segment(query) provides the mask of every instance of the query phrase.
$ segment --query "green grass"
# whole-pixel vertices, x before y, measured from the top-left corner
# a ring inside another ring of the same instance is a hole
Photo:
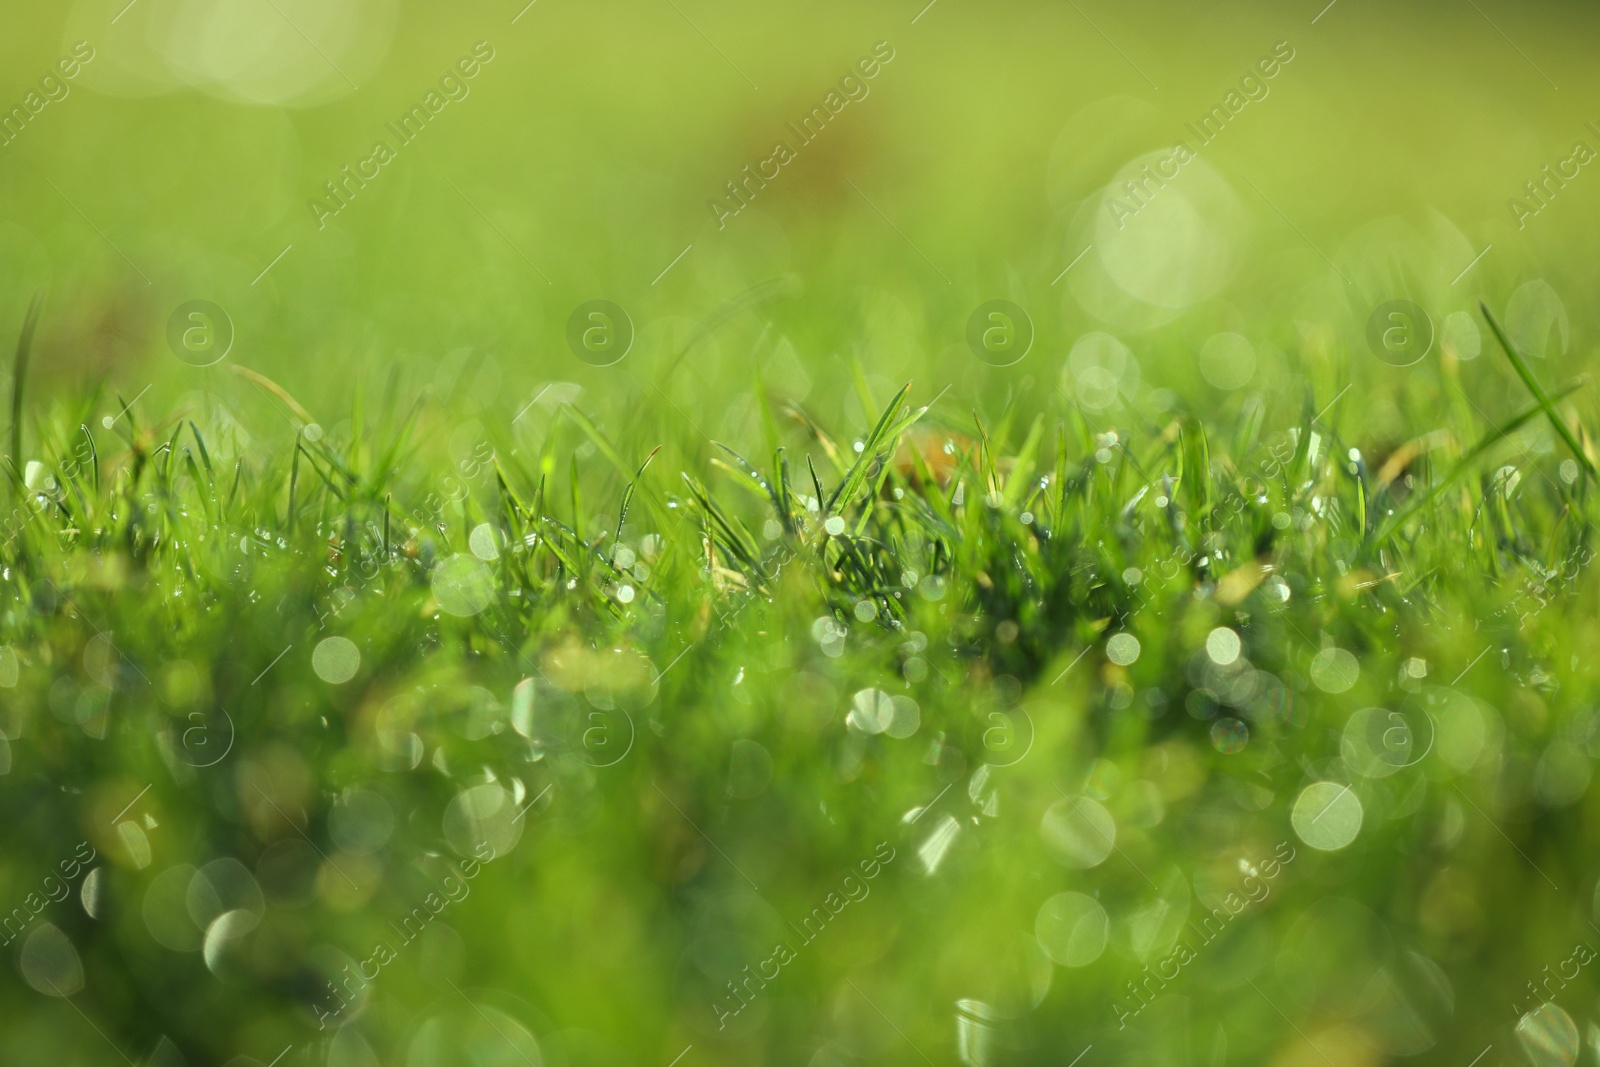
[[[380,1063],[661,1063],[691,1044],[697,1062],[1065,1063],[1091,1043],[1098,1062],[1310,1062],[1309,1038],[1340,1064],[1426,1051],[1425,1062],[1466,1062],[1534,1006],[1524,985],[1588,940],[1593,712],[1590,464],[1566,409],[1572,388],[1541,384],[1508,343],[1504,367],[1528,388],[1497,428],[1448,395],[1462,372],[1447,358],[1428,432],[1371,456],[1338,428],[1357,395],[1253,395],[1233,417],[1145,397],[1108,424],[1069,403],[962,412],[916,383],[880,396],[864,375],[831,385],[878,415],[860,435],[840,434],[774,397],[757,405],[767,451],[691,465],[618,440],[576,408],[543,402],[536,431],[494,434],[462,461],[440,446],[454,422],[449,397],[402,405],[400,384],[316,422],[288,391],[244,367],[215,385],[269,396],[279,416],[255,426],[93,394],[46,404],[26,399],[27,335],[16,360],[22,469],[0,559],[9,597],[0,625],[8,846],[0,877],[10,909],[86,841],[97,857],[14,945],[4,1012],[8,1046],[47,1062],[190,1061]],[[494,855],[411,944],[396,931],[475,847]],[[1093,914],[1067,938],[1039,915],[1063,891],[1094,899],[1111,923],[1101,950]],[[1196,951],[1146,1010],[1129,991],[1183,944]],[[1204,917],[1242,885],[1269,887],[1206,945]],[[337,1014],[327,986],[357,960],[377,977]],[[1345,785],[1318,819],[1295,821],[1295,799],[1316,780]],[[784,958],[778,973],[740,1013],[727,985]],[[830,922],[809,944],[800,924],[819,907]],[[1279,849],[1293,860],[1244,884]],[[664,400],[646,419],[678,420]]]
[[[343,1067],[1043,1065],[1568,1067],[1600,1055],[1596,810],[1595,355],[1600,177],[1564,164],[1599,141],[1593,10],[1570,4],[831,3],[235,3],[91,0],[13,11],[0,38],[0,118],[37,87],[54,97],[0,144],[0,332],[10,393],[0,489],[0,1063]],[[895,59],[734,218],[707,204],[882,41]],[[307,208],[482,40],[495,58],[332,217]],[[1126,185],[1281,46],[1295,58],[1133,215]],[[605,367],[568,349],[573,310],[598,299],[624,307],[635,332],[626,358]],[[1033,346],[1014,364],[968,348],[973,310],[999,300],[1025,308]],[[171,347],[175,310],[200,299],[225,309],[234,344],[215,365]],[[1373,349],[1395,301],[1424,307],[1435,331],[1426,352]],[[69,92],[41,83],[84,40]],[[1569,177],[1517,209],[1547,165]]]

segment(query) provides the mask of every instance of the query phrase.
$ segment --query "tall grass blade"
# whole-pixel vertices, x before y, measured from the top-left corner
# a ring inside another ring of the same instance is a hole
[[[1404,507],[1384,522],[1371,539],[1372,543],[1381,543],[1400,528],[1402,524],[1446,488],[1460,478],[1483,454],[1540,414],[1548,411],[1548,403],[1563,399],[1588,383],[1586,377],[1564,387],[1551,397],[1521,413],[1505,424],[1489,432],[1475,445],[1438,481],[1410,499]]]
[[[1512,343],[1485,303],[1480,301],[1480,309],[1515,370],[1526,386],[1539,403],[1551,424],[1590,476],[1600,480],[1600,473],[1564,420],[1555,409],[1552,399],[1546,394],[1524,359]]]
[[[10,456],[14,474],[20,486],[25,466],[22,456],[22,411],[26,378],[36,331],[42,312],[45,293],[40,289],[30,303],[19,338],[13,365],[12,382],[10,442]]]

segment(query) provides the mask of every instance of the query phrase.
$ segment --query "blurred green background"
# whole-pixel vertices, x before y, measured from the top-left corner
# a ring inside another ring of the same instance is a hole
[[[119,389],[174,395],[214,377],[175,367],[165,342],[166,319],[185,300],[209,299],[228,311],[238,337],[229,359],[265,372],[302,400],[348,397],[358,379],[400,365],[413,389],[435,382],[462,352],[478,353],[497,414],[514,413],[552,379],[579,383],[597,416],[637,406],[671,354],[716,310],[763,281],[787,279],[755,313],[734,317],[669,373],[673,400],[696,403],[705,434],[738,441],[753,382],[802,399],[859,359],[873,378],[993,396],[1025,377],[1053,386],[1075,340],[1093,328],[1140,339],[1140,361],[1169,388],[1206,389],[1186,348],[1220,330],[1244,331],[1258,350],[1258,385],[1273,382],[1288,349],[1356,360],[1318,384],[1354,377],[1384,392],[1416,375],[1385,377],[1361,343],[1368,313],[1383,300],[1409,296],[1439,321],[1486,295],[1497,307],[1533,278],[1553,284],[1582,337],[1593,258],[1575,253],[1600,209],[1587,167],[1520,231],[1506,202],[1571,150],[1600,116],[1586,55],[1597,13],[1585,5],[1335,5],[1324,13],[1276,6],[1004,4],[979,10],[942,0],[924,12],[879,4],[756,9],[711,5],[452,5],[448,11],[389,4],[124,4],[14,11],[4,43],[8,102],[17,102],[80,39],[96,50],[64,101],[49,104],[1,154],[3,331],[15,331],[31,291],[49,284],[53,310],[41,334],[42,372],[67,381],[113,373]],[[1103,197],[1125,163],[1174,144],[1281,40],[1295,56],[1149,208],[1117,230]],[[882,40],[896,55],[824,133],[721,230],[707,205]],[[480,40],[496,58],[321,230],[307,203],[377,140]],[[971,310],[988,299],[1011,299],[1030,313],[1038,339],[1025,364],[998,373],[972,360],[963,337]],[[594,298],[623,306],[639,335],[623,363],[598,371],[573,360],[563,339],[569,314]]]
[[[1551,387],[1592,367],[1600,170],[1585,162],[1534,200],[1524,186],[1600,140],[1594,5],[1003,3],[738,5],[698,0],[407,5],[370,0],[93,0],[13,8],[0,35],[0,117],[23,107],[0,149],[0,339],[19,333],[30,296],[47,291],[28,395],[79,420],[193,418],[226,452],[360,438],[372,410],[396,422],[420,400],[416,440],[395,479],[406,512],[494,444],[569,494],[568,451],[608,519],[622,486],[585,435],[551,428],[571,403],[635,466],[659,444],[661,469],[703,471],[719,443],[770,456],[769,406],[792,401],[849,441],[907,379],[941,428],[1076,412],[1091,429],[1154,427],[1180,407],[1229,428],[1263,409],[1272,432],[1294,422],[1306,396],[1373,462],[1450,418],[1464,441],[1529,403],[1475,310],[1486,300]],[[0,1062],[170,1063],[491,1064],[901,1063],[1447,1064],[1575,1061],[1562,1026],[1510,1034],[1528,980],[1561,963],[1593,909],[1580,809],[1533,817],[1538,877],[1447,790],[1454,775],[1504,762],[1512,803],[1559,794],[1578,772],[1540,770],[1550,715],[1531,671],[1481,682],[1461,765],[1368,783],[1365,850],[1311,855],[1264,776],[1291,767],[1329,777],[1343,718],[1303,754],[1268,748],[1179,820],[1228,739],[1117,738],[1105,711],[1124,675],[1038,693],[1071,658],[977,675],[922,702],[924,734],[891,755],[834,743],[841,718],[886,671],[869,653],[831,669],[826,617],[797,578],[756,625],[723,624],[687,594],[617,662],[552,614],[532,655],[559,683],[537,697],[564,739],[538,847],[490,865],[337,1039],[316,1028],[308,974],[333,975],[445,876],[438,854],[521,839],[506,812],[545,795],[482,755],[504,724],[528,741],[526,667],[469,645],[430,661],[423,592],[392,614],[366,603],[352,617],[370,689],[328,691],[319,618],[261,619],[256,606],[303,593],[287,563],[212,603],[204,622],[141,615],[140,592],[87,563],[77,569],[123,654],[155,677],[121,681],[80,624],[73,656],[160,716],[213,728],[215,702],[282,729],[240,748],[209,784],[150,751],[75,767],[59,706],[62,668],[34,655],[7,688],[6,901],[20,902],[83,838],[121,870],[104,878],[117,933],[15,956],[0,1017]],[[1385,701],[1424,655],[1441,684],[1483,655],[1474,626],[1511,597],[1491,579],[1409,625],[1319,617],[1290,654],[1249,653],[1332,717],[1308,647],[1363,644],[1362,697]],[[1149,1015],[1125,1042],[1108,1008],[1175,912],[1222,895],[1282,840],[1298,848],[1278,908]],[[816,906],[883,841],[897,851],[880,882],[731,1036],[715,1027],[716,976],[766,959],[773,926]],[[1054,722],[1004,798],[978,766],[933,725],[1016,707],[1022,686]],[[1042,957],[1043,901],[1101,889],[1117,930],[1098,970]],[[1179,142],[1275,50],[1293,57],[1130,219],[1124,183]],[[1183,674],[1224,613],[1210,605],[1144,631],[1141,689]],[[1039,846],[1099,852],[1061,788],[1108,803],[1128,851],[1091,877],[1039,862]],[[1024,310],[1034,342],[1014,363],[968,343],[974,309],[998,299]],[[614,773],[569,757],[620,707],[657,738]],[[625,311],[633,344],[614,363],[568,343],[574,311],[600,299]],[[810,145],[789,130],[882,42],[894,55]],[[217,362],[170,342],[175,311],[193,300],[223,309],[233,344]],[[1376,309],[1400,299],[1422,308],[1433,344],[1378,353],[1368,339]],[[710,204],[783,139],[797,157],[722,226]],[[481,67],[403,148],[389,128],[472,55]],[[200,945],[220,914],[272,914],[245,963]],[[382,139],[398,152],[330,218],[309,206]],[[38,991],[82,952],[82,1016]],[[1585,620],[1544,643],[1549,662],[1586,661],[1595,635]],[[1557,755],[1590,765],[1594,716],[1573,714]],[[1461,842],[1471,819],[1471,855],[1406,869],[1422,842]],[[257,782],[319,814],[296,819],[250,799]],[[1518,440],[1531,469],[1559,447],[1541,423]],[[906,822],[945,785],[954,818]],[[66,441],[30,427],[19,465]],[[683,631],[711,646],[668,676]],[[265,690],[251,688],[285,642],[298,649]],[[40,86],[82,40],[77,76]],[[901,668],[920,651],[886,641],[875,653]],[[123,805],[159,779],[128,832]],[[1427,797],[1442,827],[1405,824]],[[348,748],[316,731],[355,722]]]

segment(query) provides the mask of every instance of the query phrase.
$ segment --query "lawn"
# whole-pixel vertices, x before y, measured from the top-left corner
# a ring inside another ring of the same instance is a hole
[[[1596,800],[1595,535],[1594,239],[1600,222],[1592,11],[1569,7],[1044,5],[487,4],[427,10],[369,0],[222,5],[86,0],[65,12],[33,4],[0,48],[0,394],[9,399],[0,488],[0,1064],[458,1065],[1307,1065],[1590,1063],[1600,1054]]]

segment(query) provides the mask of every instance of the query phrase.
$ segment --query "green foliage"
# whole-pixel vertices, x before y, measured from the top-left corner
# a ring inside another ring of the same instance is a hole
[[[1494,428],[1444,421],[1375,473],[1332,421],[1256,399],[1230,425],[1172,406],[1129,411],[1139,429],[1091,428],[1077,410],[1029,415],[1015,402],[958,430],[907,383],[856,440],[832,434],[796,404],[765,468],[721,445],[704,469],[670,471],[655,446],[637,456],[576,407],[551,406],[541,439],[487,444],[453,463],[425,440],[451,413],[436,403],[371,409],[359,395],[338,432],[325,432],[286,390],[253,371],[238,374],[290,412],[293,441],[248,445],[224,420],[148,416],[136,402],[105,427],[63,405],[24,428],[25,487],[0,552],[11,600],[0,620],[5,810],[14,817],[0,888],[15,908],[82,842],[95,851],[66,898],[17,928],[7,1025],[32,1047],[103,1062],[105,1040],[134,1056],[350,1058],[363,1048],[396,1063],[442,1035],[499,1063],[527,1037],[553,1056],[665,1060],[688,1043],[710,1061],[787,1060],[837,1011],[856,1019],[869,996],[916,1047],[948,1057],[975,1040],[1004,1042],[1021,1062],[1050,1062],[1087,1044],[1130,1058],[1166,1049],[1165,1000],[1145,1011],[1127,985],[1166,965],[1231,886],[1282,847],[1296,855],[1227,935],[1168,982],[1207,1023],[1184,1040],[1225,1041],[1229,1060],[1255,1060],[1295,1035],[1279,1008],[1316,1025],[1337,972],[1388,985],[1349,1018],[1377,1048],[1465,1051],[1499,1031],[1461,1023],[1511,1013],[1495,974],[1538,970],[1588,869],[1572,841],[1586,839],[1589,663],[1592,533],[1582,492],[1518,444],[1539,413],[1560,427],[1575,384],[1545,396],[1519,366],[1538,403]],[[1055,966],[1046,901],[1078,892],[1111,917],[1111,946],[1085,966]],[[880,845],[896,857],[820,937],[796,926]],[[1313,849],[1352,824],[1346,810],[1319,829],[1290,812],[1304,787],[1324,780],[1359,800],[1353,840]],[[1517,945],[1496,941],[1455,896],[1536,900]],[[495,855],[413,940],[402,923],[482,848]],[[726,985],[772,958],[774,941],[795,953],[769,987],[736,998]],[[69,1026],[47,981],[79,981],[72,1000],[105,1034]],[[1286,939],[1322,968],[1297,977],[1271,946]],[[1082,810],[1102,812],[1116,848],[1098,846]],[[1390,946],[1339,955],[1358,936]]]

